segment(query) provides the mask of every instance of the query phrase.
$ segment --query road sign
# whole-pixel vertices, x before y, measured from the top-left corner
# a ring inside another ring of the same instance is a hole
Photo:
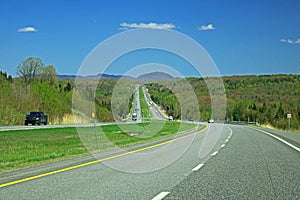
[[[287,114],[287,118],[289,119],[292,118],[292,114]]]

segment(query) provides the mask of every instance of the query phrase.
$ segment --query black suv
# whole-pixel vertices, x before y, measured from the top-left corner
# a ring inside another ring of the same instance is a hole
[[[46,115],[42,112],[30,112],[30,114],[26,115],[25,122],[26,127],[29,124],[36,125],[34,124],[40,125],[42,124],[47,125],[48,121],[48,116]]]

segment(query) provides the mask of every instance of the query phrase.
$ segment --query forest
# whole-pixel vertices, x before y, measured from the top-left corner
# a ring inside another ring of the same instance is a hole
[[[62,124],[77,122],[84,123],[94,121],[91,117],[91,112],[95,112],[97,121],[106,122],[126,119],[130,112],[133,97],[134,87],[139,81],[120,79],[81,79],[75,88],[75,79],[58,79],[55,67],[51,65],[45,66],[40,58],[28,58],[20,63],[17,69],[18,77],[13,77],[0,70],[0,125],[23,125],[25,116],[31,111],[42,111],[49,116],[50,124]],[[291,129],[300,129],[300,75],[290,75],[279,74],[273,75],[222,76],[226,94],[226,121],[243,121],[256,122],[260,124],[267,124],[280,129],[287,129],[287,114],[292,114],[291,123]],[[207,78],[188,78],[144,83],[153,101],[160,106],[175,119],[200,120],[207,120],[211,117],[211,100],[207,84]],[[95,110],[89,110],[91,106]],[[75,107],[71,105],[76,102]]]
[[[286,75],[280,74],[278,75],[266,75],[232,76],[222,77],[226,93],[226,100],[227,104],[226,109],[226,121],[237,121],[256,122],[260,124],[267,124],[277,128],[284,129],[288,129],[287,114],[292,114],[291,123],[291,129],[300,129],[300,75]],[[177,80],[170,80],[169,83],[163,82],[151,83],[147,84],[147,87],[152,99],[160,105],[170,115],[176,118],[183,118],[188,119],[193,118],[203,120],[208,120],[211,116],[211,99],[206,84],[205,79],[201,78],[187,78],[187,80],[193,88],[198,100],[200,113],[200,116],[194,116],[193,109],[189,110],[188,116],[181,116],[179,102],[177,96],[185,96],[186,91],[182,90],[175,95],[172,91],[175,88],[180,88],[181,83]]]
[[[66,124],[75,123],[73,121],[85,123],[91,121],[91,113],[85,113],[78,110],[73,110],[72,105],[73,94],[77,95],[74,89],[74,79],[58,79],[55,67],[51,65],[45,66],[44,65],[41,59],[31,57],[21,62],[17,69],[17,73],[20,77],[13,78],[5,72],[0,71],[0,125],[23,125],[25,117],[30,111],[42,111],[49,116],[49,124]],[[111,89],[116,84],[116,80],[107,80],[98,82],[99,88],[101,85],[101,90],[95,92],[97,101],[94,101],[94,93],[92,101],[95,102],[95,108],[97,115],[98,121],[112,121],[113,119],[111,112],[111,108],[110,104],[111,100]],[[89,81],[85,81],[85,91],[84,95],[91,96],[91,92],[89,88]]]

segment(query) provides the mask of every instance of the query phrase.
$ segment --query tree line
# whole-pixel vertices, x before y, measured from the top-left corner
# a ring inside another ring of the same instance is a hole
[[[96,116],[99,121],[113,121],[113,118],[111,110],[111,99],[112,89],[116,83],[116,80],[104,80],[99,82],[96,91],[93,91],[91,85],[92,85],[91,80],[82,80],[82,92],[79,94],[74,88],[74,79],[58,79],[56,68],[52,65],[45,65],[40,58],[29,57],[21,62],[16,68],[16,72],[19,77],[13,78],[5,72],[0,71],[0,125],[20,125],[24,124],[25,115],[32,111],[42,111],[49,116],[49,123],[73,123],[75,119],[79,122],[88,122],[92,121],[91,114],[86,108],[92,104],[95,104]],[[76,110],[73,109],[72,105],[73,95],[77,101],[81,101],[81,107]]]
[[[256,122],[260,124],[269,124],[275,127],[283,129],[287,129],[287,114],[292,114],[291,125],[293,129],[300,129],[300,75],[264,75],[254,76],[231,76],[222,78],[225,86],[227,101],[226,116],[225,120],[230,121],[245,121]],[[152,99],[167,111],[167,113],[177,118],[190,119],[187,117],[181,115],[179,102],[176,97],[170,88],[166,87],[166,80],[164,84],[154,83],[147,84],[147,87]],[[200,115],[197,117],[201,120],[208,120],[211,116],[211,100],[204,78],[188,78],[187,80],[191,85],[197,97],[199,103]],[[181,84],[177,80],[170,80],[168,84],[172,85]],[[184,90],[178,92],[184,94]],[[193,109],[190,110],[192,116]]]
[[[21,62],[15,69],[19,77],[15,78],[0,70],[0,125],[12,125],[23,124],[25,115],[31,111],[43,111],[49,115],[50,123],[62,123],[64,118],[69,115],[76,113],[87,120],[90,120],[92,111],[88,109],[95,105],[96,116],[98,121],[113,121],[115,117],[120,120],[126,118],[132,107],[132,99],[134,88],[137,81],[112,79],[106,80],[81,80],[80,85],[80,90],[74,87],[74,80],[70,79],[58,79],[56,70],[53,65],[45,65],[41,59],[30,57]],[[268,124],[283,129],[287,128],[287,123],[286,114],[292,114],[291,127],[295,129],[300,129],[300,75],[261,75],[259,76],[235,76],[223,77],[227,100],[226,116],[226,120],[231,121],[246,121],[257,122],[261,124]],[[208,89],[204,78],[186,78],[188,79],[173,80],[149,83],[146,85],[152,100],[162,107],[165,111],[175,119],[179,119],[208,120],[211,116],[211,101]],[[196,94],[198,104],[195,106],[195,100],[190,99],[189,89]],[[79,107],[72,110],[72,101],[78,101]],[[192,88],[186,88],[187,82]],[[96,91],[93,89],[96,83]],[[184,101],[183,105],[179,104]]]
[[[61,122],[64,116],[72,113],[71,105],[72,99],[71,90],[68,88],[70,83],[63,81],[58,81],[56,69],[53,65],[47,65],[46,67],[40,58],[29,57],[20,63],[17,67],[16,72],[20,77],[13,78],[5,72],[0,72],[0,93],[1,91],[0,100],[0,125],[19,125],[24,124],[25,115],[32,111],[43,111],[48,114],[50,123],[57,123]]]

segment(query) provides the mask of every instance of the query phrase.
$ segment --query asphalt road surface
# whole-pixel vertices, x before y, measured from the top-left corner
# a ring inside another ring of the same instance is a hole
[[[300,135],[243,126],[210,124],[209,128],[197,134],[186,135],[170,141],[166,141],[146,147],[137,147],[136,150],[111,155],[97,162],[92,162],[75,167],[67,168],[34,177],[8,182],[2,179],[0,191],[0,199],[300,199]],[[222,131],[221,136],[215,140],[215,144],[209,153],[205,157],[199,158],[199,150],[207,134],[211,134],[216,131]]]
[[[46,125],[39,125],[41,126],[36,125],[32,126],[32,125],[27,126],[23,125],[11,126],[0,126],[0,133],[1,131],[18,130],[23,130],[40,129],[57,128],[75,127],[88,127],[99,126],[111,124],[117,124],[114,122],[103,122],[99,123],[95,123],[77,124],[60,124]],[[131,122],[118,122],[118,124],[122,124],[129,123]]]
[[[154,119],[161,120],[166,120],[166,119],[160,112],[153,103],[148,93],[147,92],[145,87],[143,85],[142,89],[143,89],[144,96],[148,105],[150,111],[152,115],[153,120]]]
[[[137,115],[137,120],[135,120],[139,122],[142,121],[141,109],[140,105],[139,92],[139,87],[141,86],[137,85],[135,87],[135,95],[133,109],[133,113],[134,111]]]

